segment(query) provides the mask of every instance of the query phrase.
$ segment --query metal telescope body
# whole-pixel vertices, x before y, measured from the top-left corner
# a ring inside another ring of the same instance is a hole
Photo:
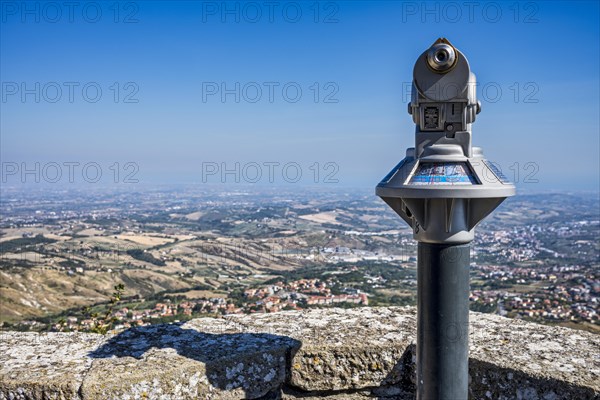
[[[482,108],[476,97],[476,79],[465,56],[446,39],[441,38],[419,56],[414,66],[411,99],[407,109],[415,124],[415,146],[407,149],[405,158],[377,185],[376,192],[413,230],[413,236],[418,242],[417,400],[459,400],[468,398],[468,335],[470,242],[474,239],[474,228],[506,198],[515,194],[515,188],[495,165],[484,159],[482,149],[472,146],[472,125]]]

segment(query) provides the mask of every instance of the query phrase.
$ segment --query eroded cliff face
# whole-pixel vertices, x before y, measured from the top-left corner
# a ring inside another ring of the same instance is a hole
[[[204,318],[177,325],[158,325],[135,328],[107,336],[78,333],[35,333],[3,332],[0,343],[0,399],[174,399],[304,399],[319,398],[344,399],[374,398],[383,399],[413,399],[415,387],[415,355],[416,311],[414,307],[321,309],[254,315],[237,315],[221,319]],[[460,327],[449,334],[470,334],[470,392],[473,399],[570,399],[600,399],[600,336],[564,328],[551,327],[484,314],[472,313],[470,327]]]

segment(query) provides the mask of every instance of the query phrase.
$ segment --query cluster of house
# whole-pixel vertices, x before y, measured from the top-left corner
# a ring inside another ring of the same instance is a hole
[[[332,294],[327,282],[317,279],[300,279],[289,283],[279,282],[265,287],[252,289],[247,289],[244,293],[249,302],[248,304],[255,309],[263,308],[266,312],[273,312],[285,309],[300,309],[304,306],[321,305],[338,305],[341,303],[347,303],[364,305],[368,305],[368,295],[355,289],[349,289],[348,293],[336,294]]]
[[[244,297],[241,302],[221,297],[183,301],[178,303],[169,301],[156,303],[154,307],[149,309],[132,309],[124,307],[113,312],[112,316],[116,321],[113,327],[118,330],[135,326],[148,325],[160,318],[179,318],[184,319],[193,315],[210,314],[227,314],[273,312],[284,310],[298,310],[310,306],[351,304],[362,305],[368,305],[368,295],[356,289],[347,289],[348,293],[332,294],[327,282],[316,279],[301,279],[287,283],[281,282],[263,287],[244,290]],[[54,330],[91,330],[100,323],[103,323],[102,319],[94,318],[79,319],[73,315],[54,325]]]
[[[162,318],[177,317],[188,317],[194,314],[208,314],[227,313],[228,306],[230,309],[233,304],[228,304],[225,298],[212,298],[204,300],[193,300],[176,303],[172,302],[157,303],[153,308],[140,310],[124,307],[114,311],[110,316],[116,320],[114,327],[117,330],[134,326],[150,325],[155,320]],[[79,319],[75,316],[69,316],[65,320],[53,325],[53,329],[58,331],[66,328],[70,330],[90,330],[99,325],[105,322],[102,314],[101,316],[94,318]]]

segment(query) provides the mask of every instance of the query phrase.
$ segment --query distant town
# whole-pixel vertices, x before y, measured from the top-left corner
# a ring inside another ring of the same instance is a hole
[[[87,190],[51,193],[2,188],[0,231],[0,288],[2,329],[91,331],[100,323],[110,322],[110,329],[118,330],[137,325],[181,321],[199,316],[219,317],[240,313],[266,313],[315,307],[354,307],[416,304],[416,244],[409,229],[371,193],[356,191],[345,193],[321,190],[317,192],[228,190],[221,188],[167,187],[141,190]],[[471,310],[600,332],[600,220],[598,195],[589,194],[541,194],[519,196],[506,202],[489,219],[477,227],[471,254]],[[118,301],[112,298],[115,285],[124,285]]]

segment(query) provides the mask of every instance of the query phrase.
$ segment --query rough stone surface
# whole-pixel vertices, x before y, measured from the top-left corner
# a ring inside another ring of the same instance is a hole
[[[486,398],[501,399],[538,399],[542,400],[600,398],[600,335],[565,328],[544,326],[518,320],[502,318],[493,315],[476,313],[471,315],[470,330],[470,389],[472,394],[485,394]]]
[[[51,399],[80,399],[78,392],[82,380],[92,363],[89,353],[98,347],[106,339],[100,335],[89,334],[51,333],[46,334],[11,332],[2,332],[0,336],[0,400]]]
[[[223,399],[258,398],[283,385],[286,377],[286,362],[290,349],[299,347],[300,343],[290,337],[275,334],[243,332],[224,319],[200,319],[183,325],[156,325],[132,329],[112,337],[99,348],[90,354],[95,360],[83,381],[81,393],[84,399],[135,399],[142,398],[179,399],[190,398]]]
[[[236,316],[221,324],[214,325],[213,320],[199,319],[187,324],[208,332],[215,333],[224,328],[234,332],[265,332],[278,336],[293,338],[298,346],[292,347],[290,365],[290,382],[292,386],[308,391],[354,389],[377,386],[384,382],[397,383],[402,372],[394,369],[399,361],[406,352],[416,334],[416,310],[412,308],[399,309],[377,308],[334,309],[336,308],[301,312],[283,312],[275,314],[264,314],[248,316]]]
[[[120,333],[105,336],[76,333],[50,333],[44,334],[5,332],[0,335],[0,400],[33,399],[259,399],[268,400],[287,399],[413,399],[415,387],[415,349],[416,311],[413,307],[392,308],[318,309],[267,314],[230,316],[220,319],[196,319],[183,324],[161,325],[134,328]],[[600,335],[519,321],[486,314],[472,313],[470,326],[453,334],[470,334],[470,391],[472,399],[522,399],[527,400],[600,399]]]

